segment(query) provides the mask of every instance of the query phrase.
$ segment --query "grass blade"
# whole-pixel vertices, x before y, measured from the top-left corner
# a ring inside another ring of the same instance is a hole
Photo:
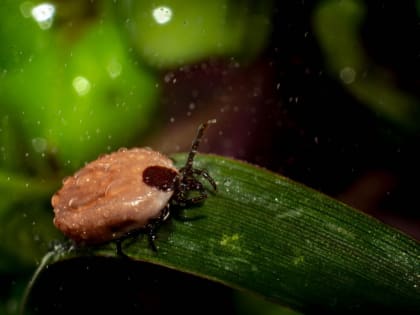
[[[227,158],[210,155],[198,155],[194,167],[207,169],[218,184],[218,192],[211,195],[201,206],[184,210],[183,214],[196,220],[171,220],[160,228],[156,242],[158,252],[152,252],[145,237],[131,243],[127,240],[124,252],[135,261],[146,261],[213,280],[235,288],[255,293],[266,298],[307,313],[363,313],[372,310],[388,313],[416,313],[420,308],[420,245],[416,241],[368,216],[320,193],[278,175],[257,167]],[[91,255],[116,257],[115,247],[112,243],[92,250]],[[173,156],[178,166],[184,163],[186,154]],[[57,256],[57,260],[67,259],[80,254],[74,253]]]

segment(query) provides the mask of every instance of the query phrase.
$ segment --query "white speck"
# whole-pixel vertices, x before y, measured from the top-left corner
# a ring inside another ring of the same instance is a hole
[[[164,77],[165,84],[166,83],[168,83],[173,79],[174,75],[172,72],[167,73]]]
[[[353,68],[349,67],[344,67],[340,72],[340,79],[346,84],[350,84],[354,82],[356,77],[356,72]]]
[[[289,218],[296,218],[302,216],[302,214],[300,210],[291,210],[284,212],[280,213],[275,216],[275,219],[281,220]]]
[[[160,6],[156,8],[155,8],[152,13],[154,20],[159,24],[165,24],[171,21],[172,17],[172,12],[171,8],[164,6]]]
[[[91,84],[89,80],[82,76],[78,76],[74,78],[72,83],[73,87],[77,93],[77,94],[81,96],[85,95],[89,92],[91,88]]]
[[[31,13],[32,16],[38,24],[40,28],[44,30],[49,29],[52,25],[55,12],[55,6],[49,3],[42,3],[32,8]]]

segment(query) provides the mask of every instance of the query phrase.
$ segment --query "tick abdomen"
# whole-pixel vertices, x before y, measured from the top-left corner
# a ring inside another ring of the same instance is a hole
[[[173,193],[171,189],[164,190],[146,184],[143,179],[143,171],[152,166],[156,166],[168,169],[176,174],[178,173],[171,160],[158,152],[143,148],[134,148],[132,149],[122,149],[116,152],[102,156],[63,181],[63,187],[53,196],[51,201],[55,212],[54,224],[66,235],[77,242],[87,243],[91,244],[104,242],[119,238],[131,230],[144,228],[150,219],[157,218],[168,203]]]

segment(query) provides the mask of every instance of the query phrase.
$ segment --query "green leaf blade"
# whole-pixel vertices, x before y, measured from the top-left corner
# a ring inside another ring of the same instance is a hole
[[[416,241],[368,216],[313,190],[265,170],[251,165],[221,157],[209,155],[199,155],[194,167],[207,169],[218,184],[218,191],[212,194],[209,188],[209,197],[201,206],[183,210],[182,214],[194,220],[170,220],[159,229],[156,242],[159,252],[152,252],[145,237],[124,247],[124,252],[134,260],[150,262],[220,282],[232,287],[251,292],[295,309],[310,313],[319,311],[339,314],[374,310],[388,312],[416,313],[420,308],[420,246]],[[93,250],[94,255],[116,256],[115,245],[107,245]],[[174,157],[178,166],[183,164],[186,156],[181,154]]]

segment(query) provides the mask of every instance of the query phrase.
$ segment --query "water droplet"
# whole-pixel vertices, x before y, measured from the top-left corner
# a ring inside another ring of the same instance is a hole
[[[168,83],[173,79],[174,75],[172,72],[167,73],[164,77],[164,82],[167,83]]]
[[[122,71],[122,66],[119,62],[114,59],[107,65],[107,72],[111,79],[114,79],[121,75]]]
[[[72,82],[73,87],[77,94],[81,96],[85,95],[89,92],[91,88],[91,84],[89,80],[86,78],[82,76],[78,76],[74,78]]]
[[[77,208],[77,199],[73,197],[73,198],[70,199],[68,203],[68,206],[71,208]]]
[[[166,6],[159,6],[152,11],[152,15],[154,19],[157,23],[162,25],[167,23],[171,21],[173,12],[172,13],[172,9]]]
[[[341,70],[339,75],[341,80],[346,84],[350,84],[354,82],[356,77],[356,72],[353,68],[349,67],[345,67],[342,69]]]
[[[55,13],[55,7],[51,4],[47,3],[43,3],[33,7],[31,11],[31,14],[35,21],[38,22],[39,27],[43,30],[49,29],[52,26],[53,20]]]

